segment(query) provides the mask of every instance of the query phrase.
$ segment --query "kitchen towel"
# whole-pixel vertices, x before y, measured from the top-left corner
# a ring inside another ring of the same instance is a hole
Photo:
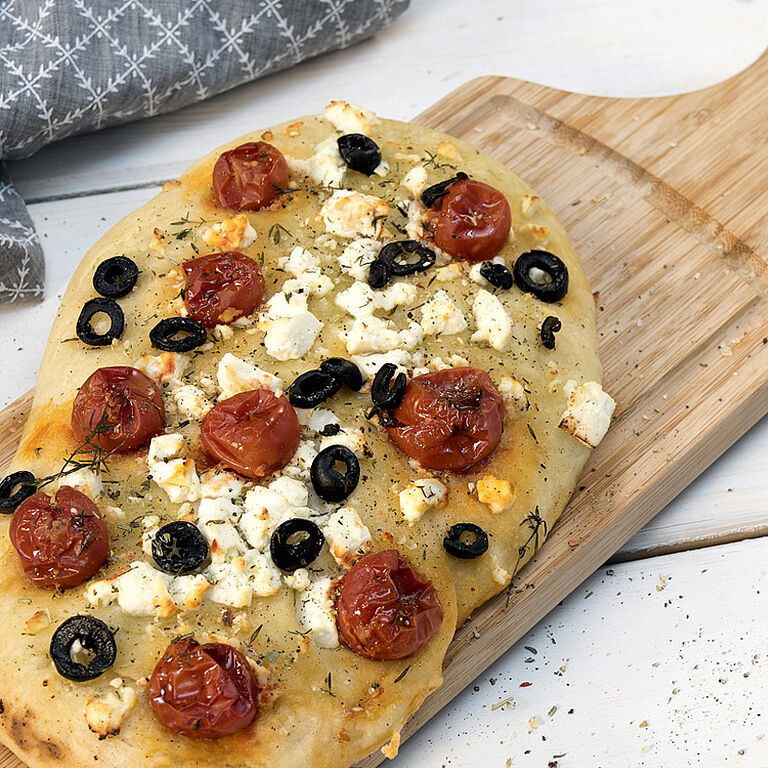
[[[409,5],[407,0],[0,0],[0,302],[43,299],[44,265],[42,249],[25,205],[2,167],[2,159],[28,157],[46,144],[71,136],[174,110],[319,54],[352,45],[391,23]]]

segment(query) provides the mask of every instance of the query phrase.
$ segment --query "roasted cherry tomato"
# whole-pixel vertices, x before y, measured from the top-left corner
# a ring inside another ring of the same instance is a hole
[[[363,557],[343,577],[336,603],[338,629],[345,644],[355,653],[368,658],[380,660],[403,659],[417,654],[437,632],[443,620],[443,609],[436,590],[430,581],[423,579],[396,550],[386,550]]]
[[[409,381],[401,404],[390,412],[394,423],[388,429],[390,438],[409,456],[417,460],[426,468],[453,471],[462,471],[488,456],[496,447],[501,439],[505,409],[503,399],[488,374],[477,369],[465,367],[448,369],[415,377]]]
[[[76,586],[95,574],[108,558],[109,538],[106,525],[95,503],[87,496],[74,488],[63,486],[56,492],[54,501],[47,493],[39,492],[29,497],[16,508],[11,519],[9,533],[11,542],[17,552],[26,575],[36,586],[66,588]]]
[[[172,643],[155,666],[149,682],[150,703],[158,720],[169,729],[187,736],[203,738],[216,738],[242,730],[254,719],[258,710],[259,685],[245,656],[230,645],[219,643],[200,644],[193,638],[188,637]]]
[[[264,292],[264,280],[258,264],[252,259],[241,253],[233,251],[203,256],[184,263],[183,267],[187,281],[185,296],[185,303],[190,317],[209,328],[219,324],[228,324],[240,317],[251,314],[257,305],[261,302]]]
[[[447,194],[439,198],[427,216],[426,226],[432,233],[432,238],[437,246],[455,258],[477,262],[489,259],[498,253],[508,237],[511,224],[511,214],[508,202],[500,191],[484,183],[465,178],[451,185]]]
[[[201,424],[202,443],[208,454],[226,466],[249,478],[256,479],[267,476],[282,468],[290,461],[298,446],[300,434],[299,422],[294,409],[285,396],[276,396],[272,391],[260,389],[238,394],[215,405],[204,418]]]
[[[271,144],[260,141],[246,143],[221,154],[215,164],[213,174],[213,184],[216,195],[222,206],[242,210],[258,210],[270,204],[282,188],[286,187],[289,179],[289,170],[283,154]]]
[[[165,411],[160,390],[152,380],[139,370],[126,366],[99,368],[85,381],[74,400],[71,421],[73,432],[79,443],[87,442],[108,452],[125,453],[140,447],[165,429]]]

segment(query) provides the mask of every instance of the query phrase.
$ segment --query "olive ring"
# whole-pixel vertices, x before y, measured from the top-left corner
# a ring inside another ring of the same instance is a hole
[[[121,308],[114,299],[110,298],[97,297],[86,302],[81,311],[76,324],[76,333],[79,339],[90,346],[107,346],[122,335],[124,328],[124,315]],[[93,329],[91,322],[94,316],[101,313],[106,314],[110,320],[110,328],[103,333],[98,333]]]
[[[130,292],[136,284],[139,272],[138,268],[134,261],[124,256],[117,256],[106,259],[98,265],[93,276],[93,286],[96,291],[103,296],[111,298],[120,298]]]
[[[341,136],[337,140],[339,152],[346,165],[351,169],[370,176],[382,161],[381,152],[377,144],[370,138],[358,132]]]
[[[559,301],[567,294],[569,279],[567,267],[560,258],[546,251],[540,250],[532,250],[521,255],[515,263],[513,273],[515,282],[519,289],[532,294],[539,300],[550,303]],[[535,268],[549,275],[550,281],[542,283],[536,282],[531,278],[530,271]]]
[[[114,664],[117,651],[113,633],[105,623],[97,618],[85,615],[75,615],[65,620],[53,633],[49,650],[52,661],[60,675],[73,681],[84,681],[94,679]],[[71,655],[72,649],[76,641],[94,655],[86,665],[72,660]]]
[[[421,200],[425,207],[430,208],[442,197],[448,193],[451,186],[458,181],[468,179],[468,175],[463,172],[458,172],[454,177],[438,183],[427,188],[421,193]]]
[[[273,533],[270,540],[270,554],[275,565],[280,569],[287,572],[294,572],[299,568],[306,567],[318,557],[325,541],[325,537],[319,527],[312,521],[301,518],[293,518],[281,523]]]
[[[386,363],[379,369],[374,378],[371,388],[372,401],[377,408],[385,410],[390,410],[399,406],[404,397],[407,384],[407,377],[402,371],[395,376],[398,367],[392,363]]]
[[[360,466],[356,455],[348,448],[339,444],[330,446],[319,452],[313,461],[310,470],[310,476],[313,487],[317,495],[326,502],[339,502],[344,500],[355,490],[360,478]],[[338,463],[345,465],[343,474],[334,467]]]
[[[164,351],[175,352],[187,352],[203,344],[206,340],[207,336],[205,328],[195,320],[185,317],[171,317],[160,321],[150,332],[149,336],[153,346]]]
[[[383,288],[390,280],[392,274],[389,264],[376,258],[369,266],[367,282],[373,288]]]
[[[452,525],[443,541],[444,548],[448,554],[461,559],[474,559],[484,554],[488,548],[488,535],[484,530],[474,523],[458,523]]]
[[[554,316],[549,316],[542,322],[540,331],[542,342],[544,347],[551,350],[555,348],[555,334],[561,330],[562,326],[560,319]]]
[[[377,260],[387,265],[391,275],[402,276],[424,271],[433,266],[436,260],[435,252],[415,240],[405,240],[390,243],[384,246],[379,253]],[[414,262],[409,257],[413,255],[417,257]],[[406,257],[402,260],[398,260],[402,257]]]
[[[334,395],[341,389],[343,383],[341,379],[321,370],[313,369],[298,376],[288,388],[286,394],[291,405],[298,408],[313,408]]]
[[[511,288],[514,284],[514,277],[508,268],[503,264],[486,261],[480,267],[480,275],[492,285],[495,287],[507,290]]]
[[[151,544],[151,552],[156,564],[162,571],[174,575],[183,575],[191,573],[199,569],[208,560],[209,548],[207,542],[198,527],[188,521],[178,520],[165,525],[153,536]]]
[[[358,366],[354,363],[343,358],[334,357],[324,360],[320,365],[321,371],[340,380],[352,391],[358,391],[362,388],[363,380],[362,375]]]
[[[27,498],[35,493],[37,489],[37,480],[34,474],[28,471],[17,471],[5,477],[0,483],[0,514],[11,514],[16,508],[20,504]]]

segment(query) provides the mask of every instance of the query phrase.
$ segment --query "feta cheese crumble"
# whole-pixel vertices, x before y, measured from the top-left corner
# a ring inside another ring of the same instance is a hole
[[[568,397],[566,408],[562,415],[559,427],[593,448],[599,444],[607,431],[615,408],[615,401],[602,388],[597,382],[592,381],[579,385],[573,380],[568,380],[563,389]]]
[[[434,478],[422,478],[411,482],[406,488],[399,493],[399,500],[401,511],[405,520],[412,525],[419,520],[427,510],[438,506],[443,503],[446,497],[447,489],[443,483]]]

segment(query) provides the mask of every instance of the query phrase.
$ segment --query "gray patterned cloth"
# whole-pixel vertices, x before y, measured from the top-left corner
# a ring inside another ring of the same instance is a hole
[[[176,109],[330,50],[346,47],[382,29],[407,8],[410,0],[0,0],[0,302],[42,299],[44,279],[43,253],[27,210],[2,167],[2,159],[25,158],[52,141]]]

